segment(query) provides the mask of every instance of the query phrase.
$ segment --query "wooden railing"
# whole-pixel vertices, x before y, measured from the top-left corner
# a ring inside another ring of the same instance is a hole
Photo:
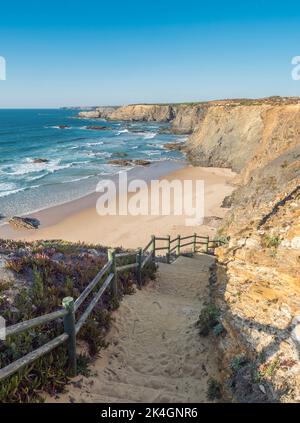
[[[204,246],[202,252],[208,253],[211,246],[212,250],[225,242],[218,240],[210,240],[208,236],[200,236],[193,234],[194,235],[181,237],[180,235],[173,239],[166,237],[157,237],[153,235],[151,239],[144,249],[139,249],[135,251],[127,253],[118,253],[114,250],[108,250],[108,261],[75,301],[72,297],[67,297],[62,300],[62,308],[54,312],[13,325],[6,328],[6,337],[10,336],[17,335],[26,331],[49,323],[58,319],[63,319],[64,333],[51,340],[37,349],[18,359],[0,370],[0,381],[1,381],[22,369],[66,342],[68,349],[68,374],[72,377],[77,374],[76,345],[76,336],[88,318],[106,290],[110,287],[112,297],[118,297],[118,273],[131,269],[135,269],[137,283],[140,288],[142,284],[142,270],[149,261],[156,262],[156,251],[166,251],[165,255],[167,263],[169,263],[171,255],[179,256],[181,253],[181,248],[192,245],[192,253],[199,251],[198,245]],[[83,303],[90,295],[102,280],[100,287],[85,310],[76,323],[75,314]],[[132,258],[134,262],[124,265],[118,264],[118,262],[124,258],[128,259]],[[157,243],[162,241],[167,242],[166,246],[157,246]],[[182,241],[192,240],[189,242],[182,242]]]

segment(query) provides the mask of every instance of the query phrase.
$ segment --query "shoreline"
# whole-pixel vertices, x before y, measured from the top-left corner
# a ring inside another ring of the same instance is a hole
[[[184,236],[196,233],[205,235],[214,236],[218,224],[228,210],[220,207],[224,197],[230,194],[235,188],[230,184],[236,174],[229,169],[217,168],[194,167],[183,161],[179,162],[168,161],[159,163],[145,168],[137,167],[127,172],[128,182],[133,179],[141,179],[145,181],[148,187],[151,180],[155,179],[171,181],[175,179],[180,181],[189,180],[204,180],[205,187],[204,224],[196,226],[185,226],[186,215],[139,215],[135,216],[129,215],[111,215],[101,216],[97,214],[95,205],[100,193],[95,192],[79,199],[29,214],[32,217],[41,220],[41,227],[36,230],[17,230],[6,224],[0,227],[0,238],[28,241],[58,239],[73,242],[82,242],[105,245],[113,247],[135,248],[146,244],[152,234],[159,236],[171,235],[173,237],[179,234]],[[149,193],[147,189],[141,194],[145,201],[149,199]],[[114,175],[113,179],[117,179],[119,175]],[[128,200],[132,197],[129,193]]]
[[[18,214],[19,217],[30,217],[38,219],[41,223],[39,229],[41,229],[59,222],[73,213],[75,208],[78,211],[93,205],[98,197],[95,189],[94,191],[70,200],[55,204],[52,206],[39,208],[29,212]],[[146,182],[150,181],[152,177],[158,178],[166,175],[174,170],[187,166],[187,161],[183,160],[162,160],[160,161],[153,161],[149,166],[136,166],[125,171],[127,173],[128,181],[142,177]],[[10,232],[12,231],[7,228],[11,227],[4,217],[2,223],[0,219],[0,237],[3,237],[3,233]],[[107,179],[117,181],[119,174],[123,171],[120,171],[98,180],[100,181]]]

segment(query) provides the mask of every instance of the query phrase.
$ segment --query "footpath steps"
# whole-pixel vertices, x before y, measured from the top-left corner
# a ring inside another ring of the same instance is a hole
[[[56,398],[47,398],[46,402],[103,402],[107,403],[124,402],[206,402],[207,382],[209,377],[217,377],[218,373],[216,350],[210,339],[199,336],[195,323],[209,292],[209,269],[215,258],[204,253],[190,257],[179,256],[172,264],[160,263],[156,280],[134,294],[124,298],[119,308],[114,314],[115,319],[108,337],[109,346],[92,365],[90,377],[77,376],[67,388],[66,393]]]

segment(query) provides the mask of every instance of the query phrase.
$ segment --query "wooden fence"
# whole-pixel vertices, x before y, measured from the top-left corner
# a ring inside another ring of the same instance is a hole
[[[106,290],[110,288],[112,297],[117,297],[118,293],[118,274],[124,270],[135,269],[137,282],[140,288],[142,284],[142,270],[149,261],[155,262],[156,258],[156,252],[161,251],[166,251],[165,257],[168,264],[172,255],[179,256],[183,248],[191,245],[193,254],[199,251],[199,245],[202,246],[202,252],[208,253],[210,248],[213,249],[221,245],[225,241],[217,240],[210,240],[208,236],[198,236],[196,233],[192,235],[182,237],[179,235],[173,239],[169,237],[157,237],[153,235],[150,241],[144,249],[138,249],[137,251],[126,253],[118,253],[114,250],[108,250],[108,261],[75,301],[72,297],[67,297],[63,299],[61,309],[54,312],[13,325],[6,328],[6,336],[18,335],[30,329],[44,325],[57,319],[63,319],[64,332],[44,345],[13,362],[0,370],[0,381],[1,381],[27,366],[64,343],[67,343],[68,353],[68,374],[72,377],[77,374],[76,345],[76,336],[88,318]],[[83,303],[95,289],[100,284],[99,290],[95,293],[88,306],[76,322],[75,314]],[[132,259],[133,263],[124,265],[117,265],[121,258]],[[157,246],[162,241],[167,244],[163,246]]]

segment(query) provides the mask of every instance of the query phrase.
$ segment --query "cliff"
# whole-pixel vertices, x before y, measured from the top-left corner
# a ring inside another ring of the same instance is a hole
[[[201,122],[188,141],[188,154],[195,165],[228,166],[239,172],[236,181],[237,187],[227,204],[231,206],[218,233],[230,240],[228,246],[217,250],[219,262],[214,290],[215,300],[222,311],[222,322],[227,333],[220,341],[224,363],[224,380],[230,377],[236,399],[244,402],[261,401],[300,401],[300,270],[299,266],[300,248],[300,103],[293,101],[282,104],[239,105],[234,107],[210,107]]]

